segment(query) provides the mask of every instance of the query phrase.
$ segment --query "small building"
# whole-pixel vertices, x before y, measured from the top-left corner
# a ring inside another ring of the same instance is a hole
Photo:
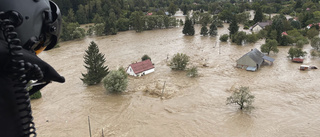
[[[264,22],[259,22],[255,24],[251,27],[249,28],[250,30],[251,31],[256,33],[260,31],[261,30],[265,29],[265,27],[272,24],[272,21],[268,21]]]
[[[149,60],[150,59],[143,61],[129,65],[126,71],[129,75],[134,76],[141,76],[146,75],[150,73],[154,72],[155,68],[151,61]]]
[[[255,49],[257,48],[253,49],[249,52],[244,55],[236,61],[237,63],[236,67],[238,68],[245,69],[249,71],[254,71],[258,70],[265,61],[266,60],[271,62],[271,65],[274,61],[274,59],[270,57],[266,56],[257,49]]]

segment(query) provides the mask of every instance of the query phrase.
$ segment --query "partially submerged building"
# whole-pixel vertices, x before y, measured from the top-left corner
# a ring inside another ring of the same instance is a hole
[[[155,68],[151,61],[149,60],[150,59],[146,60],[129,65],[126,71],[129,75],[136,76],[141,76],[146,75],[150,73],[154,72]]]
[[[272,23],[272,21],[268,21],[264,22],[259,22],[255,24],[251,27],[249,28],[251,31],[256,33],[260,31],[261,30],[265,29],[265,27],[271,25]]]
[[[249,52],[244,55],[236,61],[237,63],[236,67],[238,68],[245,69],[249,71],[254,71],[258,70],[265,61],[266,60],[272,63],[274,62],[274,59],[265,55],[258,50],[259,49],[255,49],[257,48],[253,49]]]

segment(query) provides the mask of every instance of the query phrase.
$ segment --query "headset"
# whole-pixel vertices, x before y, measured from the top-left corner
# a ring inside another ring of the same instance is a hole
[[[32,114],[29,95],[31,95],[45,86],[52,81],[56,81],[61,83],[65,82],[64,77],[60,76],[51,66],[36,56],[44,50],[50,50],[57,44],[61,29],[61,14],[59,8],[54,2],[46,0],[0,0],[1,3],[0,8],[0,33],[0,39],[6,42],[7,48],[1,48],[7,50],[0,53],[7,53],[9,59],[3,69],[8,72],[10,78],[13,83],[15,103],[19,126],[17,128],[20,136],[37,136]],[[29,91],[27,91],[26,86],[31,79],[37,82],[33,84],[34,87]]]

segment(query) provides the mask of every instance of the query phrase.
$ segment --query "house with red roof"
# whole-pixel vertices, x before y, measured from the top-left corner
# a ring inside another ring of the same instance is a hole
[[[136,76],[141,76],[146,75],[150,73],[154,72],[155,68],[151,61],[152,60],[147,59],[149,60],[146,60],[129,65],[126,71],[129,75]]]

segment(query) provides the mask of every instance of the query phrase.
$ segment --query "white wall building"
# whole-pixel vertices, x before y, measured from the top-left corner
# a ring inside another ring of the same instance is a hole
[[[140,62],[129,65],[126,71],[129,75],[134,76],[141,76],[146,75],[155,71],[155,68],[151,61],[149,59],[141,62]]]

